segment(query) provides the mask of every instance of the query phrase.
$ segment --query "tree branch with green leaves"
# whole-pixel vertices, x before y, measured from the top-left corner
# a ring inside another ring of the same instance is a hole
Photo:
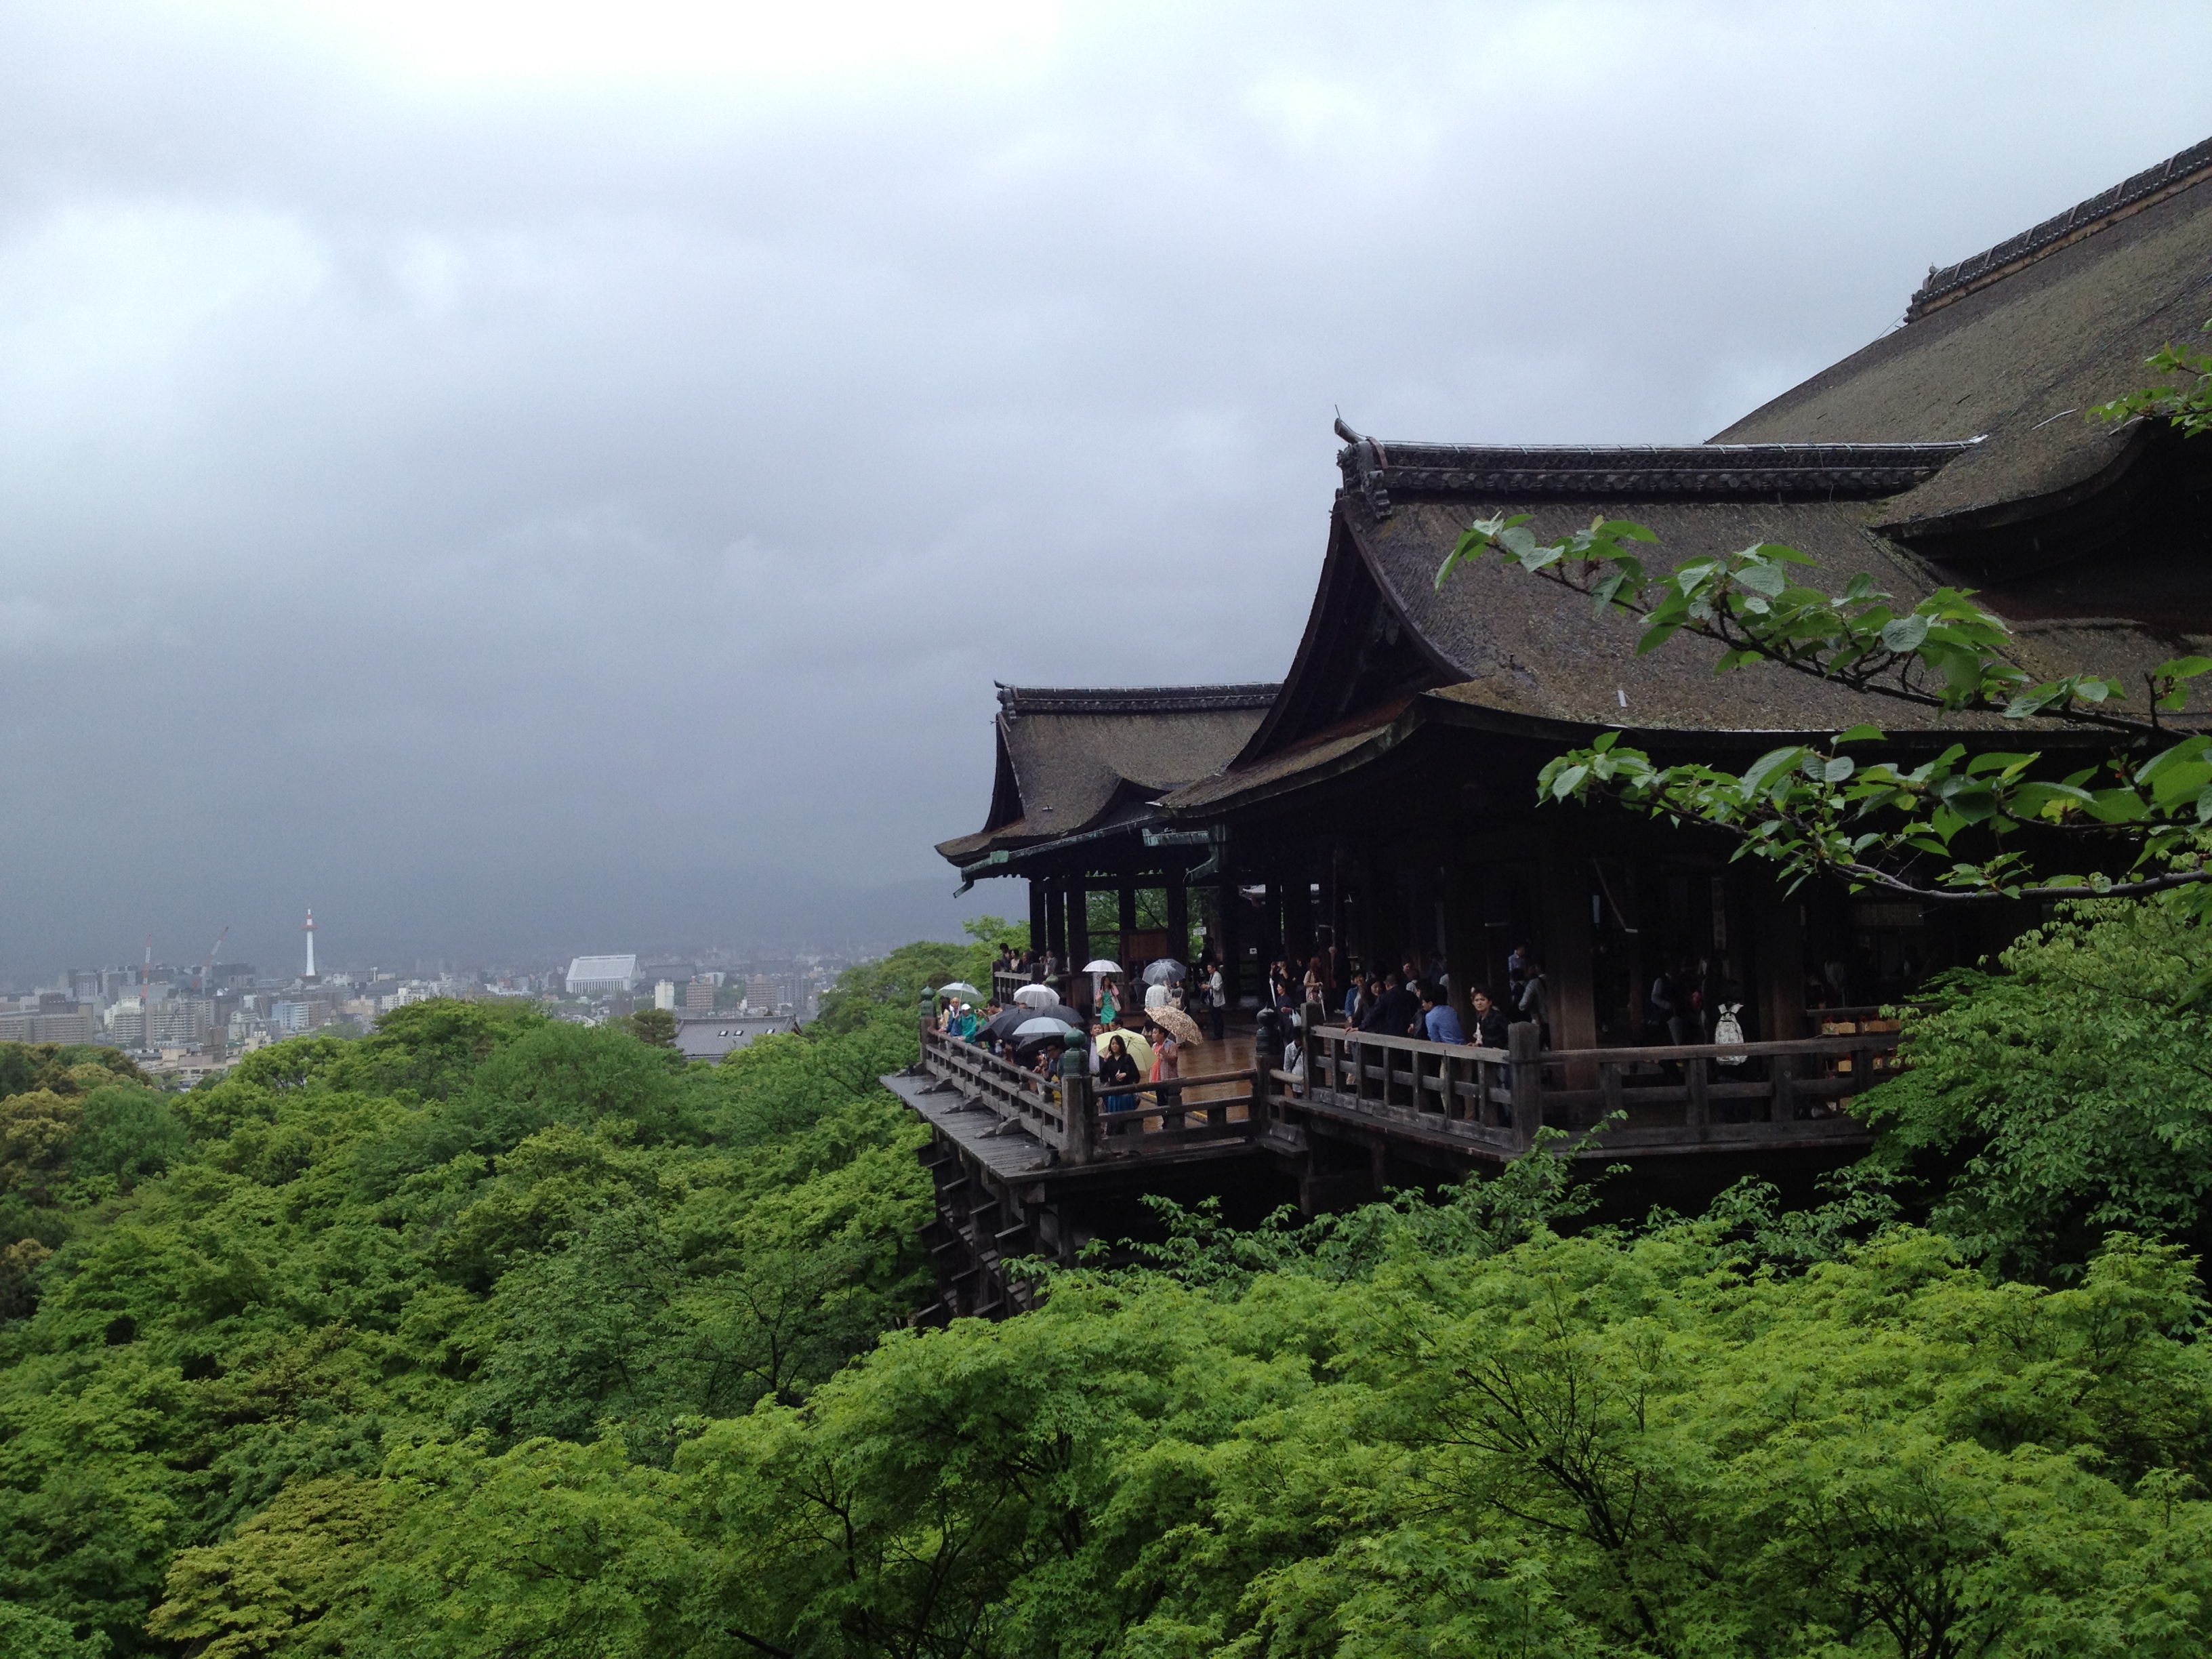
[[[1764,665],[1918,710],[2101,738],[2102,754],[2064,772],[2039,749],[1956,740],[1915,764],[1896,756],[1911,747],[1869,721],[1826,740],[1778,746],[1741,773],[1703,763],[1662,764],[1613,731],[1548,763],[1539,776],[1540,798],[1550,802],[1606,798],[1673,822],[1701,822],[1735,839],[1738,854],[1771,860],[1792,887],[1816,872],[1926,902],[2185,893],[2212,913],[2212,738],[2200,730],[2177,731],[2165,717],[2184,711],[2190,682],[2212,671],[2212,657],[2175,657],[2148,675],[2139,714],[2118,679],[2086,672],[2039,682],[2018,662],[2011,630],[1964,588],[1942,587],[1905,608],[1863,574],[1834,593],[1802,580],[1806,556],[1775,543],[1686,560],[1659,572],[1644,563],[1656,533],[1632,521],[1601,520],[1559,541],[1540,541],[1524,513],[1469,524],[1437,574],[1439,589],[1461,564],[1492,557],[1642,623],[1639,656],[1685,635],[1717,647],[1716,674]],[[1892,757],[1863,761],[1853,751],[1875,746]]]

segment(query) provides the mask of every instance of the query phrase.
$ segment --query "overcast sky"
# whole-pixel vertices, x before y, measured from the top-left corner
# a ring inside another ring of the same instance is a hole
[[[980,826],[989,789],[992,685],[1273,678],[1286,667],[1317,574],[1334,477],[1331,410],[1387,437],[1503,441],[1693,441],[1893,325],[1918,278],[2212,132],[2187,89],[2212,40],[2212,9],[2192,6],[1136,5],[700,5],[432,0],[142,5],[0,3],[0,975],[100,961],[193,958],[228,923],[230,957],[288,964],[312,903],[326,963],[899,933],[951,914],[933,841]]]

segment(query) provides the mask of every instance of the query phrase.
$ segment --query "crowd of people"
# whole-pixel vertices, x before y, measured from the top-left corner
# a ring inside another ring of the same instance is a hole
[[[1089,1036],[1088,1066],[1108,1112],[1130,1111],[1147,1095],[1155,1107],[1173,1102],[1157,1085],[1178,1081],[1185,1048],[1206,1037],[1191,1012],[1212,1011],[1213,1039],[1223,1037],[1222,987],[1218,968],[1208,959],[1194,972],[1176,961],[1153,965],[1161,971],[1129,977],[1117,972],[1083,980],[1075,995],[1088,1006],[1008,1009],[995,990],[1009,976],[1024,983],[1049,983],[1060,977],[1058,963],[1048,954],[1003,948],[994,965],[994,990],[980,1012],[956,997],[939,1013],[939,1029],[959,1040],[974,1042],[1047,1080],[1057,1074],[1069,1029],[1085,1030]],[[1024,1036],[1021,1030],[1034,1019],[1056,1028]]]
[[[1517,944],[1507,955],[1503,984],[1472,986],[1462,1010],[1453,1003],[1451,981],[1441,959],[1407,960],[1394,967],[1354,963],[1340,978],[1334,951],[1269,963],[1260,992],[1264,1005],[1277,1009],[1285,1037],[1302,1025],[1308,1005],[1317,1005],[1350,1030],[1449,1044],[1504,1049],[1511,1024],[1535,1024],[1540,1047],[1552,1046],[1551,992],[1543,965],[1529,945]],[[1144,1084],[1176,1077],[1183,1047],[1206,1035],[1222,1042],[1231,1005],[1220,961],[1210,953],[1159,984],[1111,974],[1097,980],[1093,1006],[1078,1011],[1093,1039],[1093,1072],[1113,1100],[1130,1100]],[[1662,963],[1643,996],[1643,1042],[1654,1046],[1743,1040],[1735,1019],[1743,994],[1733,980],[1716,979],[1707,963],[1686,959]],[[1005,1054],[1042,1073],[1054,1066],[1060,1047],[1010,1042],[990,1030],[1003,1009],[994,998],[980,1014],[961,1004],[947,1010],[947,1031]],[[1044,981],[1056,978],[1060,966],[1048,954],[1002,950],[994,977]],[[1156,1016],[1162,1007],[1176,1010],[1180,1031],[1165,1029]],[[1077,977],[1078,995],[1091,996],[1091,981]]]

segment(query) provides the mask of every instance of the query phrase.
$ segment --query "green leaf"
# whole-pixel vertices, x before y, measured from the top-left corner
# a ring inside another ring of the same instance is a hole
[[[1840,782],[1851,776],[1857,764],[1850,757],[1838,756],[1828,759],[1822,769],[1822,780],[1830,783]]]
[[[1788,584],[1786,574],[1778,565],[1748,565],[1735,573],[1735,580],[1740,586],[1771,599],[1780,596]]]
[[[1881,630],[1881,643],[1886,649],[1899,656],[1917,650],[1928,635],[1932,620],[1927,615],[1913,614],[1888,622]]]
[[[1852,743],[1885,740],[1885,733],[1879,728],[1870,724],[1862,723],[1852,726],[1837,735],[1833,741],[1836,746]]]
[[[2138,821],[2148,816],[2149,809],[2146,802],[2132,789],[2114,787],[2094,792],[2086,809],[2090,816],[2103,823],[2114,823]]]

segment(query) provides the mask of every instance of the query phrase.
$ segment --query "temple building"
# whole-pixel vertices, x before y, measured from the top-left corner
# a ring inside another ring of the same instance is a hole
[[[1686,638],[1638,658],[1634,623],[1493,560],[1434,579],[1463,526],[1497,512],[1529,513],[1546,539],[1602,518],[1635,520],[1658,532],[1657,562],[1779,542],[1813,561],[1807,581],[1837,591],[1863,571],[1907,607],[1939,586],[1970,586],[2015,630],[2020,664],[2038,679],[2090,669],[2139,688],[2151,666],[2182,653],[2212,653],[2212,450],[2152,421],[2112,426],[2087,412],[2146,381],[2145,360],[2163,343],[2191,344],[2212,311],[2212,143],[2203,143],[1975,258],[1929,274],[1897,328],[1700,444],[1675,447],[1509,447],[1392,441],[1340,427],[1340,481],[1310,616],[1283,684],[1120,690],[1001,690],[993,801],[983,830],[939,846],[968,880],[1026,877],[1034,943],[1065,962],[1090,955],[1088,893],[1119,895],[1118,952],[1141,957],[1134,895],[1161,890],[1171,937],[1194,912],[1248,997],[1256,964],[1322,955],[1332,967],[1441,963],[1455,991],[1499,981],[1516,945],[1541,958],[1552,993],[1553,1044],[1574,1050],[1650,1041],[1643,992],[1658,969],[1683,964],[1746,987],[1750,1038],[1804,1036],[1809,1001],[1870,1003],[1905,992],[1928,969],[1981,956],[2034,918],[2021,906],[1927,907],[1814,884],[1788,894],[1719,837],[1612,809],[1534,805],[1534,776],[1547,758],[1610,730],[1662,760],[1729,763],[1872,720],[1906,753],[1991,729],[1993,718],[1938,714],[1771,667],[1715,676],[1710,650]],[[2082,738],[2039,729],[2022,741],[2049,750]]]

